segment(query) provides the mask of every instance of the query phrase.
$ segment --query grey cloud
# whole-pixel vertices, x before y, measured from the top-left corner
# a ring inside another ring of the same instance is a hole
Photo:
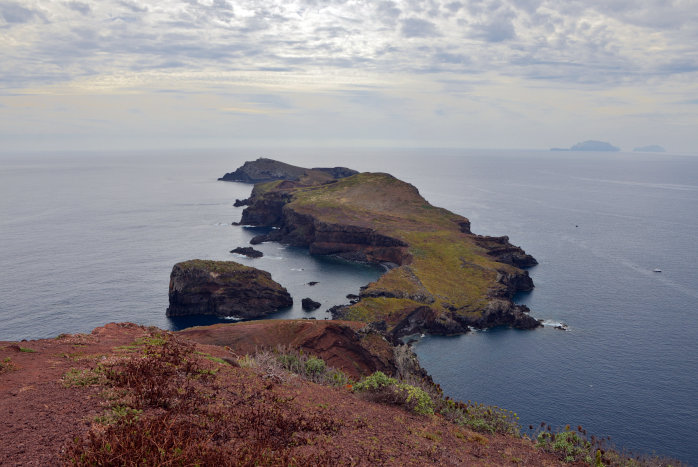
[[[133,2],[125,1],[126,0],[121,0],[116,3],[126,8],[135,13],[145,13],[149,11],[147,6],[141,6]]]
[[[68,8],[69,8],[82,14],[85,15],[89,14],[91,12],[91,8],[89,4],[84,3],[76,1],[72,1],[67,3]]]
[[[511,21],[506,21],[500,22],[494,21],[487,24],[479,24],[474,26],[470,37],[481,39],[493,43],[507,41],[516,38],[515,29]]]
[[[326,38],[334,38],[346,36],[351,34],[351,31],[343,27],[339,26],[332,26],[330,27],[325,26],[314,29],[314,31],[316,36]]]
[[[462,3],[458,1],[455,1],[448,3],[445,5],[445,9],[449,11],[449,12],[453,14],[456,13],[464,7],[463,3]]]
[[[483,19],[471,25],[471,30],[470,37],[484,40],[488,42],[502,42],[516,38],[516,34],[513,21],[516,17],[516,13],[511,9],[505,6],[500,2],[491,2],[486,5],[479,5],[480,12],[486,12]]]
[[[402,13],[402,10],[398,8],[395,2],[391,1],[384,1],[377,4],[376,8],[376,12],[378,16],[383,22],[391,25],[395,24],[397,20]]]
[[[29,22],[36,18],[46,20],[45,16],[40,12],[23,6],[18,3],[12,2],[0,2],[0,14],[7,23],[12,24],[20,24]]]
[[[434,54],[434,58],[440,63],[453,64],[458,64],[463,65],[472,63],[469,57],[463,54],[458,54],[442,52]]]
[[[419,38],[436,37],[440,35],[439,31],[437,29],[435,24],[429,21],[418,18],[409,18],[402,21],[402,26],[401,31],[403,36],[409,38]]]

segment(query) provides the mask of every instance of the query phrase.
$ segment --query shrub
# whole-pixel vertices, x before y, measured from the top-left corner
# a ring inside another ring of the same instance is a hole
[[[508,434],[516,436],[520,436],[520,427],[518,423],[518,417],[516,413],[494,406],[490,406],[469,401],[465,403],[448,399],[443,399],[437,402],[439,406],[437,410],[446,418],[459,425],[464,426],[479,432]]]
[[[422,415],[430,415],[434,413],[434,403],[430,396],[422,389],[408,384],[400,384],[397,388],[405,394],[405,404],[412,412]]]
[[[368,398],[378,402],[388,403],[403,406],[414,413],[422,415],[429,415],[434,413],[434,403],[431,397],[422,389],[412,385],[399,382],[397,379],[389,377],[380,371],[377,371],[362,380],[353,387],[354,391],[367,394]]]
[[[291,349],[284,347],[280,347],[276,349],[277,355],[275,360],[283,370],[296,374],[303,378],[320,384],[332,386],[342,386],[351,383],[351,379],[344,373],[340,370],[327,366],[326,362],[320,358],[306,354],[299,350]],[[255,354],[252,358],[258,361],[264,360],[266,352],[262,351]]]
[[[314,357],[310,357],[305,363],[305,371],[313,375],[322,373],[326,371],[326,365],[324,360]]]
[[[354,390],[359,392],[366,391],[375,391],[382,388],[393,385],[395,385],[399,382],[396,379],[389,377],[380,371],[376,371],[371,375],[363,379],[354,386]]]

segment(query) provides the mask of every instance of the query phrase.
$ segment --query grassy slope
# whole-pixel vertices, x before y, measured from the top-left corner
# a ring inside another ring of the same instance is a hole
[[[468,220],[445,209],[433,206],[420,196],[416,188],[388,174],[380,173],[362,173],[331,184],[301,188],[292,191],[294,200],[287,207],[300,213],[309,214],[321,221],[371,227],[381,234],[402,240],[409,245],[408,250],[413,259],[411,264],[392,270],[370,285],[367,291],[378,290],[402,291],[412,295],[421,291],[432,297],[434,301],[430,306],[439,313],[445,312],[446,308],[457,309],[456,313],[476,319],[486,305],[488,292],[501,286],[496,283],[497,271],[515,271],[514,267],[497,262],[486,255],[483,249],[475,244],[472,236],[461,232],[458,224]],[[390,325],[396,324],[404,315],[404,310],[424,305],[424,301],[380,297],[366,298],[351,307],[347,319],[370,321],[383,318]],[[273,190],[273,184],[268,184],[263,190]]]

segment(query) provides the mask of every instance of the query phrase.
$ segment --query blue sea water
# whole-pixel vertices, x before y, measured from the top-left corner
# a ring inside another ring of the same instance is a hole
[[[535,151],[279,149],[271,151],[252,150],[171,152],[2,154],[0,162],[0,341],[50,337],[66,332],[86,332],[109,321],[128,321],[174,329],[221,320],[166,318],[168,277],[174,263],[191,258],[231,259],[267,270],[292,293],[297,305],[272,317],[328,317],[326,310],[381,274],[379,268],[308,256],[307,251],[272,243],[261,244],[264,258],[250,259],[228,253],[231,248],[245,245],[258,231],[230,225],[239,219],[242,209],[232,207],[233,200],[249,196],[251,185],[219,182],[215,178],[262,154],[303,166],[344,165],[364,171],[386,171],[415,185],[430,202],[469,217],[475,234],[507,235],[541,263],[530,270],[537,288],[517,298],[548,324],[566,322],[569,332],[547,327],[532,331],[496,329],[454,337],[426,336],[414,346],[422,363],[451,397],[501,406],[518,412],[522,424],[582,425],[597,436],[610,436],[619,447],[673,456],[698,466],[698,327],[696,323],[698,288],[698,157],[665,154],[557,153]],[[300,299],[307,296],[324,304],[311,314],[300,310]]]

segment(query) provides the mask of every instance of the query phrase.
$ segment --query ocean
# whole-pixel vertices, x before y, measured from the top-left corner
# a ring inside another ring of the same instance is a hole
[[[500,406],[517,412],[524,427],[545,422],[557,427],[581,425],[596,436],[608,436],[620,448],[675,457],[691,465],[698,465],[698,329],[696,322],[698,292],[698,157],[666,154],[420,149],[309,149],[277,150],[179,151],[1,154],[0,168],[0,340],[34,339],[90,330],[108,322],[130,321],[174,330],[227,320],[165,317],[169,273],[176,262],[195,258],[239,261],[268,271],[293,294],[295,306],[272,316],[276,319],[305,317],[328,318],[327,308],[347,301],[345,297],[382,274],[380,268],[309,256],[306,250],[268,242],[259,246],[266,256],[253,260],[228,252],[247,243],[260,230],[230,225],[239,219],[243,209],[231,206],[236,198],[247,198],[252,185],[215,181],[247,160],[265,156],[304,166],[346,166],[363,171],[385,171],[415,185],[428,201],[468,217],[476,234],[505,235],[540,261],[530,272],[537,288],[516,298],[549,326],[529,332],[500,328],[453,337],[425,336],[414,347],[424,367],[451,397]],[[308,313],[299,307],[304,296],[323,303],[321,309]],[[556,323],[566,323],[568,331],[553,329]]]

